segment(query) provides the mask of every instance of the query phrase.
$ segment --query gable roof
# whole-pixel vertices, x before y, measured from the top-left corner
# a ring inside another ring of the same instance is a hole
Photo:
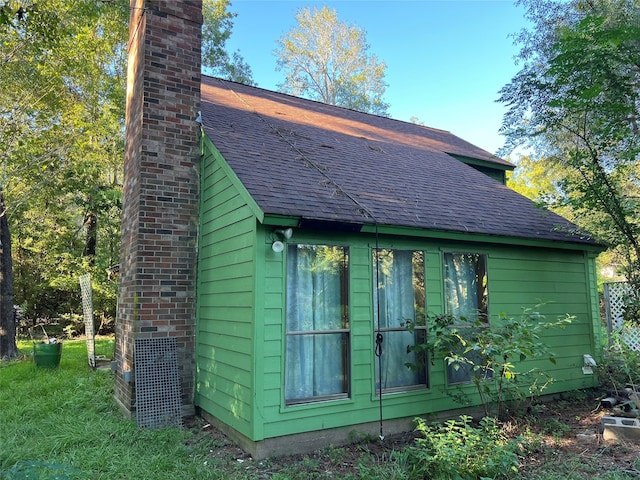
[[[264,213],[298,218],[302,221],[323,221],[362,225],[408,227],[449,232],[470,233],[596,245],[594,240],[564,218],[537,207],[533,202],[454,157],[464,157],[498,169],[512,169],[511,164],[445,131],[347,109],[210,77],[202,76],[202,128]]]

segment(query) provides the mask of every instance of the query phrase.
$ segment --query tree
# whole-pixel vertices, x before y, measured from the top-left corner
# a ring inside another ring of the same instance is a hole
[[[278,87],[284,92],[306,97],[326,103],[369,113],[387,116],[388,104],[382,100],[387,86],[384,80],[386,67],[385,62],[379,62],[376,56],[368,54],[369,46],[366,42],[366,33],[356,26],[350,26],[338,20],[337,12],[325,6],[320,9],[303,8],[296,15],[298,26],[277,40],[278,47],[274,52],[277,57],[277,69],[286,72],[285,82]]]
[[[232,33],[233,21],[237,14],[227,11],[231,5],[230,0],[203,0],[202,54],[203,71],[208,74],[220,77],[229,80],[250,85],[254,85],[251,68],[243,59],[239,51],[233,52],[230,56],[225,47]]]
[[[124,145],[125,75],[130,7],[128,0],[48,0],[44,2],[22,1],[0,2],[0,194],[0,353],[2,359],[17,355],[12,294],[28,318],[35,319],[80,313],[81,307],[78,284],[79,274],[92,273],[94,311],[112,319],[116,314],[117,284],[106,277],[105,269],[118,262],[120,250],[121,190]],[[224,52],[224,42],[230,37],[233,15],[227,12],[229,0],[205,0],[205,16],[219,21],[204,28],[203,33],[215,60],[204,60],[231,73],[227,78],[250,83],[251,72],[237,52],[231,58]]]
[[[548,159],[544,157],[536,157],[525,155],[514,161],[516,168],[513,172],[507,172],[507,184],[510,188],[532,200],[541,207],[550,209],[570,220],[574,220],[572,210],[567,204],[567,199],[564,184],[571,172],[565,165]]]
[[[0,360],[6,360],[14,358],[18,355],[17,346],[15,342],[16,330],[16,313],[14,307],[14,299],[11,246],[11,241],[7,218],[4,205],[4,197],[0,189],[0,316],[3,320],[0,323],[1,334],[0,332]]]
[[[20,14],[8,15],[0,24],[0,166],[2,173],[0,182],[5,202],[2,212],[7,222],[0,222],[0,237],[12,239],[3,248],[1,292],[13,283],[17,302],[26,307],[26,314],[33,316],[57,315],[79,309],[77,276],[87,271],[102,272],[96,278],[108,287],[96,289],[107,297],[106,306],[115,311],[115,286],[107,286],[104,270],[119,249],[113,242],[113,234],[119,235],[119,206],[124,126],[124,97],[127,30],[129,7],[127,0],[96,2],[85,0],[50,0],[37,3],[25,2]],[[15,355],[15,330],[3,296],[2,316],[0,320],[0,356],[7,359]],[[13,252],[13,273],[5,257],[8,252]]]
[[[593,231],[609,246],[623,252],[625,273],[640,300],[640,134],[640,6],[635,0],[573,0],[569,2],[550,0],[521,0],[533,25],[531,31],[522,31],[516,39],[523,46],[519,57],[524,63],[523,69],[501,90],[500,101],[509,106],[503,121],[502,132],[508,137],[508,148],[528,143],[544,161],[563,166],[565,177],[557,184],[562,191],[564,203],[570,207],[577,223]]]

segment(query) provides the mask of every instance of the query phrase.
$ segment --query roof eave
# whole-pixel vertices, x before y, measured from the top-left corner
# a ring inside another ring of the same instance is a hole
[[[329,230],[332,224],[336,231],[358,231],[362,233],[379,234],[409,237],[416,237],[464,242],[543,248],[551,248],[569,250],[578,250],[599,253],[606,250],[606,246],[597,242],[583,241],[560,240],[487,234],[419,228],[419,227],[368,224],[359,224],[351,222],[321,222],[324,226],[323,230]],[[316,227],[320,221],[294,216],[288,216],[265,214],[261,224],[272,226],[311,228]]]
[[[393,235],[412,236],[435,239],[443,239],[455,241],[517,246],[577,250],[599,252],[606,250],[606,246],[596,242],[582,241],[564,241],[549,239],[525,237],[464,232],[460,232],[448,230],[424,229],[424,228],[400,226],[386,225],[375,225],[369,224],[362,227],[361,231],[365,233],[375,233]]]

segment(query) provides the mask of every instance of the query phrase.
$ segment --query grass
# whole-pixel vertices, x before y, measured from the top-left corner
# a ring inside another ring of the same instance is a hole
[[[138,428],[134,422],[123,417],[112,398],[113,374],[109,371],[94,371],[88,366],[85,342],[65,340],[60,367],[52,370],[37,368],[31,360],[32,342],[20,342],[19,346],[24,356],[22,360],[0,365],[0,480],[29,479],[140,479],[239,479],[312,480],[341,478],[350,479],[412,479],[411,470],[415,463],[411,448],[398,447],[395,451],[383,451],[366,442],[354,447],[329,448],[304,456],[268,459],[260,462],[238,456],[237,450],[222,437],[201,428],[151,430]],[[562,449],[563,442],[571,441],[570,427],[555,419],[547,418],[545,422],[517,425],[514,434],[523,438],[522,472],[509,476],[513,479],[546,480],[618,480],[638,478],[640,461],[617,465],[622,454],[633,459],[637,451],[624,450],[624,446],[592,449],[590,454]],[[113,351],[113,340],[103,339],[97,341],[96,354],[110,357]]]
[[[223,474],[208,453],[217,446],[212,438],[186,430],[175,428],[151,431],[139,428],[119,412],[112,398],[113,376],[110,371],[94,371],[88,366],[85,342],[67,340],[63,346],[61,364],[56,370],[37,368],[29,358],[32,351],[31,342],[21,342],[18,346],[27,359],[0,366],[0,479],[149,479],[169,478],[176,479],[216,479],[243,472],[231,472],[226,464]],[[109,340],[98,340],[95,354],[111,356],[113,342]]]

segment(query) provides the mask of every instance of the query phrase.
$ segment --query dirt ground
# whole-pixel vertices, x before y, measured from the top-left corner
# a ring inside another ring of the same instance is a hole
[[[523,478],[528,478],[527,472],[538,472],[546,463],[570,461],[597,465],[601,475],[609,471],[624,472],[631,478],[640,477],[640,443],[612,442],[603,438],[602,416],[613,413],[601,408],[598,397],[589,399],[552,401],[535,407],[535,412],[506,421],[503,427],[509,434],[515,436],[522,435],[524,431],[535,434],[538,442],[533,450],[529,449],[520,459],[520,473]],[[211,456],[241,465],[243,470],[252,478],[268,478],[284,469],[291,469],[297,466],[310,474],[309,478],[342,478],[349,475],[357,478],[357,466],[363,459],[374,463],[385,462],[391,452],[412,444],[418,434],[413,432],[385,437],[384,442],[374,441],[335,448],[328,448],[307,454],[272,458],[262,461],[255,461],[232,442],[222,433],[199,418],[189,427],[206,431],[220,447],[211,451]]]

